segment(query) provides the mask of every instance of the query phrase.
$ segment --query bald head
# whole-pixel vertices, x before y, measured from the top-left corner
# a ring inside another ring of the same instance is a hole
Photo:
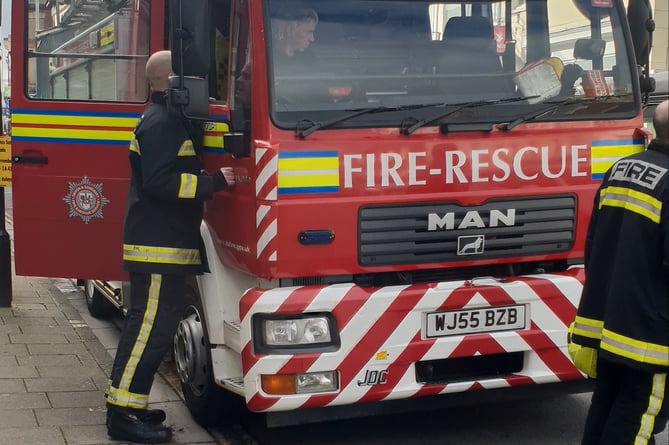
[[[155,91],[163,91],[167,89],[167,83],[169,75],[172,73],[171,60],[171,52],[167,50],[159,51],[151,55],[148,60],[146,66],[146,77],[152,90]]]
[[[665,100],[658,105],[654,113],[653,118],[653,124],[655,131],[657,140],[665,144],[669,144],[669,100]]]

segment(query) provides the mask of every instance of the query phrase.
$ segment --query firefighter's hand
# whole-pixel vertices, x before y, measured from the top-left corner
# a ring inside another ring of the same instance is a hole
[[[229,187],[230,187],[234,186],[236,182],[235,179],[234,171],[232,167],[221,167],[220,170],[224,177],[228,186]]]

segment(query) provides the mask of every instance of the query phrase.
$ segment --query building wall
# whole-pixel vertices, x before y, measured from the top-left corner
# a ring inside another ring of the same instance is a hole
[[[653,47],[651,53],[651,59],[650,66],[651,70],[656,72],[661,71],[669,71],[669,58],[668,54],[669,50],[669,2],[666,0],[655,0],[651,2],[654,8],[654,18],[656,26],[653,36]]]
[[[0,83],[2,91],[3,97],[9,97],[10,74],[9,69],[11,65],[11,36],[3,37],[0,47],[0,55],[1,59],[0,68]]]

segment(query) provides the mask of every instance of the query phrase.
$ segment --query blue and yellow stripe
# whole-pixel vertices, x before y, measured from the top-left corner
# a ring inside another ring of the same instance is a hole
[[[278,160],[278,191],[279,195],[296,194],[335,193],[339,191],[340,178],[339,171],[339,157],[337,151],[301,151],[297,152],[280,152]]]
[[[229,133],[229,125],[225,122],[204,122],[204,134],[203,143],[205,151],[211,153],[224,153],[224,147],[223,136],[225,133]],[[227,119],[227,116],[216,116],[220,119]]]
[[[591,142],[591,179],[596,180],[601,180],[606,172],[615,162],[624,157],[641,152],[645,149],[644,140],[640,138],[635,139],[605,140],[596,140]]]
[[[16,142],[33,142],[67,144],[114,145],[127,147],[131,140],[134,127],[141,114],[137,113],[49,110],[19,110],[14,109],[11,116],[12,130],[12,140]]]

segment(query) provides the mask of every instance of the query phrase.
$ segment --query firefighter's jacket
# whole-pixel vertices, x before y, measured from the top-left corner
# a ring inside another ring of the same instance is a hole
[[[199,274],[208,271],[206,257],[200,232],[204,201],[212,197],[213,193],[227,185],[221,171],[211,176],[203,171],[200,158],[202,130],[186,120],[168,114],[164,94],[156,91],[151,96],[151,103],[137,123],[129,149],[131,173],[124,226],[123,244],[123,259],[124,269],[131,272],[170,274]]]
[[[599,358],[654,372],[666,373],[669,365],[669,147],[654,140],[644,152],[618,160],[606,174],[596,196],[585,245],[585,283],[570,341],[578,345],[599,349]]]

